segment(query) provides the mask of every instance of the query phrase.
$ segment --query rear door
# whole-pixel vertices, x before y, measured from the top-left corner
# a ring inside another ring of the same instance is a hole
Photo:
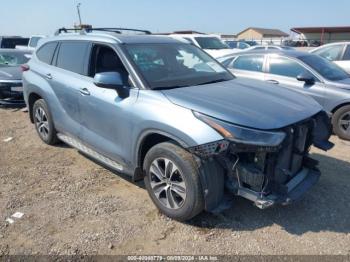
[[[254,79],[259,80],[264,80],[264,73],[265,55],[257,55],[254,54],[250,55],[242,55],[237,57],[227,66],[229,70],[233,72],[237,77],[241,77]]]
[[[87,56],[90,44],[89,42],[83,41],[63,41],[59,43],[58,50],[55,55],[53,63],[55,66],[54,70],[50,70],[46,77],[51,83],[51,85],[59,106],[59,113],[54,117],[59,130],[77,138],[81,138],[81,113],[79,105],[82,91],[83,91],[87,81],[87,67],[88,61]]]
[[[314,98],[319,104],[324,105],[324,84],[308,69],[305,66],[295,59],[275,54],[270,54],[267,59],[267,64],[266,68],[265,81],[274,84],[282,85],[283,86],[310,96]],[[302,81],[297,80],[297,76],[306,72],[314,76],[315,80],[315,83],[311,85],[306,83]]]

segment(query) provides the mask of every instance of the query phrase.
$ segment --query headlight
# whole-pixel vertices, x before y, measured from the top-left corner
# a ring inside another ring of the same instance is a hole
[[[235,125],[219,120],[197,112],[193,112],[196,117],[206,123],[218,132],[224,137],[229,140],[239,143],[243,144],[260,146],[273,147],[279,146],[287,135],[283,132],[277,132],[256,130]]]

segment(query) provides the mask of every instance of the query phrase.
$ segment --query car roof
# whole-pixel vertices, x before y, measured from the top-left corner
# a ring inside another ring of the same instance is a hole
[[[284,55],[284,56],[297,58],[302,56],[309,55],[313,55],[307,52],[294,50],[248,50],[250,51],[246,51],[238,52],[228,55],[218,58],[221,59],[221,60],[227,58],[234,57],[242,55],[256,55],[275,54]]]
[[[0,53],[11,53],[26,54],[30,54],[33,52],[30,50],[15,49],[5,48],[0,48]]]
[[[44,38],[40,45],[42,45],[45,43],[55,41],[73,40],[94,41],[106,42],[120,44],[126,44],[149,43],[182,43],[177,40],[167,36],[145,35],[126,35],[110,32],[94,32],[92,33],[87,33],[83,34],[77,33],[66,33],[57,35],[52,37]]]

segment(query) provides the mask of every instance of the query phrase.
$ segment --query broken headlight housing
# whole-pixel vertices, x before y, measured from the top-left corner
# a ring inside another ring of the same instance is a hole
[[[210,126],[222,135],[226,139],[230,141],[248,146],[273,148],[277,147],[282,143],[286,136],[285,132],[271,131],[267,131],[257,130],[236,125],[219,120],[197,112],[193,112],[196,117]]]

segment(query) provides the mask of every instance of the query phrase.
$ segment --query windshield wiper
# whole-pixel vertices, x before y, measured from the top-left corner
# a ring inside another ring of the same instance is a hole
[[[196,85],[196,86],[200,85],[204,85],[209,84],[221,82],[228,81],[227,79],[216,79],[218,80],[214,80],[201,83],[197,84]]]
[[[187,87],[190,85],[175,85],[177,86],[162,87],[161,86],[155,87],[150,88],[153,90],[162,90],[173,89],[178,88]]]

